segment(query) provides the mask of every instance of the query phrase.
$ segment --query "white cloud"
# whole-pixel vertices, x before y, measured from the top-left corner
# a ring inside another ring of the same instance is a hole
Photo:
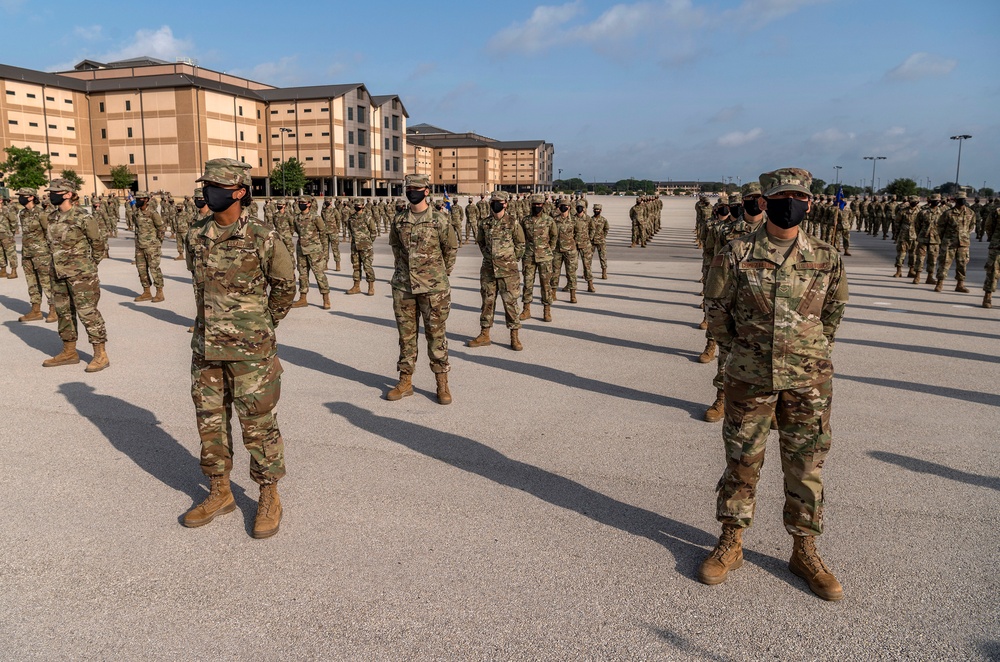
[[[717,139],[717,144],[722,147],[740,147],[753,142],[759,138],[763,133],[763,128],[757,127],[745,132],[736,131],[728,133]]]
[[[240,69],[231,71],[237,75],[242,75],[252,80],[272,85],[294,86],[303,82],[305,76],[298,65],[298,56],[285,56],[274,62],[264,62],[256,65],[248,71]]]
[[[659,2],[640,2],[629,4],[619,4],[610,8],[592,22],[572,30],[571,37],[598,44],[601,40],[617,40],[628,39],[641,32],[657,30],[669,23],[691,26],[701,24],[703,16],[702,12],[693,8],[690,0],[663,0]]]
[[[906,131],[904,127],[894,126],[885,131],[885,135],[888,137],[897,137],[903,135]]]
[[[837,144],[854,141],[856,134],[852,132],[845,132],[835,128],[829,128],[815,133],[811,136],[811,140],[818,143]]]
[[[917,80],[923,78],[947,75],[957,66],[957,60],[944,57],[924,52],[916,52],[906,58],[903,63],[888,71],[885,76],[888,80],[906,81]]]
[[[528,21],[513,24],[494,35],[489,42],[488,47],[492,51],[503,54],[532,53],[542,51],[552,44],[554,31],[576,17],[581,12],[581,0],[576,0],[572,2],[557,6],[543,5],[536,7]]]
[[[803,8],[826,3],[831,0],[744,0],[737,8],[723,13],[723,21],[727,22],[735,20],[748,24],[752,29],[758,29],[770,23],[792,14]]]
[[[168,61],[172,61],[179,57],[191,57],[194,50],[193,42],[175,37],[170,26],[163,26],[156,30],[141,29],[136,32],[128,43],[117,50],[95,56],[89,59],[106,62],[129,59],[143,56],[147,56]]]

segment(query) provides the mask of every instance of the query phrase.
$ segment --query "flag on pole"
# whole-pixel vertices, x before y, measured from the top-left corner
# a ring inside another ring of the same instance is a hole
[[[838,188],[836,196],[836,203],[839,209],[843,210],[846,206],[846,202],[844,199],[843,188],[841,184]]]
[[[450,212],[451,206],[451,202],[446,189],[444,192],[444,198],[445,206],[446,210]]]

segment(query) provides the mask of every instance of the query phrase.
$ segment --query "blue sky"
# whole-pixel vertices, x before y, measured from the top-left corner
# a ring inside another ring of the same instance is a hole
[[[426,122],[457,131],[471,130],[498,139],[544,139],[556,144],[555,167],[590,181],[633,177],[655,179],[748,180],[764,170],[791,165],[809,168],[817,176],[831,182],[840,164],[842,181],[854,183],[871,178],[870,154],[889,157],[878,163],[878,178],[908,177],[935,185],[954,179],[958,144],[949,135],[971,134],[962,151],[962,182],[1000,189],[1000,0],[652,0],[618,3],[583,0],[545,4],[515,0],[500,3],[466,2],[402,3],[393,2],[284,4],[251,0],[232,5],[173,3],[169,12],[96,0],[81,13],[79,3],[0,0],[0,13],[7,26],[2,63],[54,71],[86,58],[101,60],[148,55],[165,59],[193,57],[203,66],[282,86],[363,82],[376,94],[399,93],[411,114],[410,123]],[[214,35],[223,27],[232,27],[224,42]],[[65,26],[62,37],[51,34],[53,25]],[[284,18],[274,12],[283,5],[291,12]]]

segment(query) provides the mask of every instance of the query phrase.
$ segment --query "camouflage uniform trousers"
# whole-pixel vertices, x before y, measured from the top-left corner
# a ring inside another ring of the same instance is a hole
[[[848,226],[847,228],[838,229],[836,233],[836,242],[835,247],[839,250],[850,251],[850,230]]]
[[[375,282],[375,274],[373,266],[373,248],[363,249],[352,248],[351,259],[353,274],[353,280],[357,281],[361,281],[361,272],[362,266],[368,283]]]
[[[450,314],[451,296],[450,290],[424,294],[415,294],[392,288],[393,306],[399,338],[400,353],[397,367],[398,373],[410,375],[414,373],[418,350],[417,339],[419,325],[422,317],[432,373],[447,373],[450,369],[446,333],[446,322]]]
[[[242,429],[243,442],[250,455],[250,473],[253,480],[260,485],[275,483],[285,475],[284,446],[277,422],[275,410],[280,397],[282,367],[277,356],[257,360],[241,361],[210,361],[193,353],[191,367],[192,387],[191,391],[201,443],[201,469],[206,476],[228,475],[232,468],[233,439],[231,417],[234,404]]]
[[[474,241],[478,231],[478,220],[470,220],[467,218],[465,229],[465,240],[466,242],[470,241],[470,234],[471,236],[471,240]]]
[[[985,266],[985,278],[983,288],[984,292],[990,293],[995,292],[998,279],[1000,275],[1000,250],[995,249],[991,249],[988,254]]]
[[[598,255],[602,272],[607,270],[607,262],[606,243],[593,243],[593,248],[591,254],[591,262],[594,254]]]
[[[61,278],[56,277],[51,271],[52,302],[58,318],[58,334],[64,342],[76,342],[78,338],[77,318],[82,322],[91,344],[107,343],[107,335],[105,322],[97,307],[100,299],[100,281],[97,273]]]
[[[334,259],[335,263],[339,264],[341,260],[341,255],[339,245],[339,241],[336,235],[330,233],[329,237],[330,251]]]
[[[913,268],[915,256],[915,248],[914,243],[908,239],[900,238],[896,244],[896,253],[895,266],[900,269],[906,261],[909,267]]]
[[[308,292],[309,286],[309,273],[311,270],[317,282],[320,293],[325,295],[330,292],[327,276],[325,272],[327,265],[327,260],[325,252],[317,253],[305,253],[298,247],[296,257],[298,273],[298,285],[300,294]]]
[[[162,273],[160,266],[161,256],[161,246],[157,245],[152,247],[143,249],[136,248],[135,253],[135,260],[141,286],[144,288],[150,288],[151,284],[158,288],[162,288],[164,283]]]
[[[588,243],[585,247],[579,249],[579,262],[582,263],[583,273],[585,281],[592,281],[593,279],[592,267],[591,267],[593,255],[593,247]]]
[[[645,225],[639,220],[633,222],[632,229],[632,243],[645,246],[646,238]]]
[[[922,272],[926,258],[927,270],[928,275],[933,275],[938,258],[939,248],[940,244],[931,244],[923,243],[918,246],[914,264],[914,270],[918,275]]]
[[[577,250],[570,251],[553,251],[552,276],[552,290],[557,289],[563,267],[565,266],[565,271],[567,278],[569,290],[573,291],[577,289],[577,277],[579,254]]]
[[[944,280],[947,276],[951,266],[953,259],[956,265],[956,280],[961,281],[966,281],[966,269],[969,258],[969,247],[954,247],[950,246],[943,248],[940,252],[937,267],[937,280]]]
[[[494,322],[495,306],[498,289],[503,303],[507,328],[513,330],[521,328],[517,303],[517,295],[521,287],[520,278],[516,276],[501,278],[495,277],[491,267],[483,267],[480,274],[482,305],[480,325],[483,329],[492,327]]]
[[[5,233],[0,235],[0,265],[4,268],[10,267],[12,269],[16,269],[18,265],[15,239],[10,235]],[[5,222],[1,218],[0,223]]]
[[[53,302],[51,283],[52,274],[51,256],[45,255],[43,256],[30,257],[22,259],[22,265],[27,283],[30,301],[31,305],[41,305],[42,295],[52,306]]]
[[[187,235],[189,228],[182,225],[178,225],[176,234],[175,235],[178,255],[182,257],[186,257],[187,247]]]
[[[522,304],[530,304],[533,300],[533,292],[536,270],[538,274],[541,290],[541,300],[544,305],[550,305],[553,301],[552,270],[552,260],[537,262],[530,255],[525,255],[523,262],[523,285]]]
[[[735,379],[727,375],[725,379],[725,414],[723,433],[727,466],[718,484],[717,521],[743,528],[751,526],[756,502],[756,488],[764,458],[772,417],[777,418],[785,497],[783,516],[785,527],[790,534],[800,536],[822,534],[823,495],[822,466],[831,447],[830,413],[832,401],[832,380],[801,388],[777,391]]]

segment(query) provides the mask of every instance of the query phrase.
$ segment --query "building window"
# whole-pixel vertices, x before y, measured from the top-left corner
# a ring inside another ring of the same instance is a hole
[[[104,111],[105,113],[105,103],[103,102],[99,102],[99,112],[103,113]]]
[[[385,161],[385,170],[388,171],[390,170],[390,161],[391,160],[387,159]]]
[[[392,139],[392,150],[395,151],[399,151],[400,147],[399,137],[397,136],[393,136]]]
[[[304,160],[308,161],[312,161],[313,159],[313,157],[308,157],[308,156],[304,158],[306,159]]]
[[[67,129],[69,131],[75,131],[75,127],[71,126],[68,126]]]
[[[358,88],[357,89],[357,98],[360,99],[364,99],[363,92],[363,91],[360,87]]]
[[[355,159],[354,155],[349,155],[349,168],[354,168],[355,166]]]
[[[262,135],[260,134],[258,134],[258,142],[259,144],[262,143]]]
[[[259,164],[258,167],[262,167],[263,166],[263,162],[262,158],[259,158],[258,160]]]
[[[36,98],[36,95],[32,93],[28,93],[26,94],[27,98]]]
[[[242,131],[239,131],[239,140],[241,141],[245,141],[244,136],[244,131],[240,130]]]
[[[104,128],[102,128],[101,131],[101,138],[103,139],[107,139],[107,130]]]
[[[367,154],[365,153],[358,153],[358,167],[361,169],[365,169],[367,166],[366,160]]]
[[[311,113],[313,109],[307,108],[302,111],[305,113]]]
[[[314,135],[311,133],[305,133],[304,136],[307,137],[311,137]]]
[[[152,177],[153,181],[158,181],[158,176],[153,175],[155,176]]]
[[[357,111],[358,109],[357,116],[357,121],[360,123],[366,123],[366,117],[365,108],[362,106],[358,106]]]
[[[292,114],[294,113],[294,109],[288,109],[287,112],[287,114]]]
[[[399,130],[399,122],[400,116],[398,115],[393,115],[392,118],[392,129],[395,130]],[[394,108],[395,106],[395,100],[394,102]]]
[[[359,129],[357,133],[358,141],[358,146],[368,146],[367,139],[367,133],[365,130]]]
[[[55,101],[54,97],[46,96],[46,100],[49,101],[53,102]]]
[[[321,112],[329,112],[329,108],[327,107],[323,107],[322,109],[321,107]]]
[[[134,154],[130,152],[129,157],[129,162],[130,164],[134,164],[135,162]]]
[[[352,131],[348,131],[348,144],[354,145],[354,132]]]
[[[456,175],[453,174],[452,176],[453,180],[456,179]]]
[[[327,137],[331,134],[328,132],[322,132],[321,136],[326,137]]]
[[[72,105],[71,104],[73,103],[72,100],[73,99],[64,99],[64,103]]]
[[[59,156],[59,152],[50,152],[50,155],[53,156],[57,157]]]
[[[353,107],[348,107],[347,110],[347,119],[353,121]]]
[[[243,108],[242,106],[238,106],[238,112],[239,116],[243,116]]]
[[[15,91],[11,90],[7,90],[6,93],[7,95],[11,96],[15,96]]]
[[[54,124],[49,124],[48,127],[50,129],[55,129],[58,127]]]
[[[279,134],[272,134],[271,138],[279,138]]]
[[[132,127],[127,127],[127,137],[131,138],[132,136],[133,138],[133,132]]]
[[[76,158],[77,156],[77,154],[75,153],[70,153],[67,155],[71,158]]]
[[[288,133],[288,137],[291,138],[295,138],[296,136],[296,134],[294,133]]]
[[[324,161],[330,161],[330,157],[328,156],[323,156],[322,159]]]
[[[256,118],[259,119],[261,118],[261,113],[260,109],[257,109],[256,112]]]
[[[103,155],[103,163],[104,165],[108,165],[109,163],[108,155],[104,154],[106,155]]]
[[[389,117],[387,116],[385,117],[384,118],[384,128],[388,129],[389,127]]]
[[[277,157],[275,157],[271,160],[274,162],[279,162],[279,158]]]
[[[125,103],[125,109],[126,111],[130,111],[131,109],[131,104],[130,100],[126,100]]]
[[[37,122],[29,122],[29,127],[35,127],[37,128],[39,126]]]
[[[393,157],[392,160],[392,171],[394,172],[398,172],[399,170],[399,158],[397,157]]]
[[[245,160],[245,156],[242,156],[240,157],[242,162],[244,163],[246,162]]]
[[[387,150],[387,152],[390,148],[390,141],[388,137],[387,136],[384,140],[385,150]]]
[[[272,110],[270,111],[271,115],[275,115],[279,113],[278,112],[277,110]]]

